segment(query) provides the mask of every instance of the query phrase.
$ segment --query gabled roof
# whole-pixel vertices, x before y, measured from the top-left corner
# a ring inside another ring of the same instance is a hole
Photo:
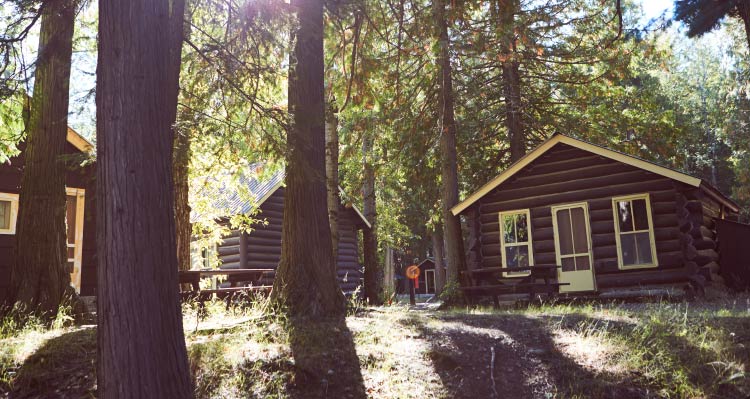
[[[254,172],[259,168],[263,167],[265,163],[257,163],[247,166],[247,173],[240,174],[239,179],[239,185],[248,190],[249,195],[242,195],[233,187],[223,184],[208,192],[202,194],[212,199],[212,207],[218,210],[225,215],[248,214],[254,209],[259,207],[279,189],[284,183],[285,171],[283,167],[279,168],[271,176],[261,180]],[[369,222],[355,205],[351,203],[351,208],[368,228],[373,228]],[[339,190],[342,197],[344,193],[343,189],[339,186]]]
[[[86,153],[92,152],[94,149],[94,145],[81,135],[74,130],[68,126],[66,138],[68,142],[80,151]]]
[[[738,205],[722,194],[715,188],[708,183],[700,179],[670,168],[664,167],[648,161],[594,144],[558,133],[557,133],[513,164],[507,169],[451,209],[452,215],[458,215],[501,184],[509,179],[528,165],[551,149],[557,144],[561,143],[607,158],[675,180],[693,187],[699,188],[711,197],[734,212],[740,211]]]

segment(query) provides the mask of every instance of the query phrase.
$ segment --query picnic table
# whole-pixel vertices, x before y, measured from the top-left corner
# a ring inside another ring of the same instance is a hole
[[[215,295],[228,301],[237,293],[254,292],[267,292],[271,290],[272,286],[262,285],[258,284],[265,275],[273,273],[276,269],[202,269],[198,270],[189,270],[179,271],[179,284],[190,284],[192,289],[188,291],[181,291],[182,299],[195,298],[202,302]],[[200,279],[204,277],[211,277],[214,276],[226,276],[230,286],[221,288],[205,289],[200,289]],[[249,282],[250,286],[240,286]]]
[[[569,283],[561,283],[557,281],[557,269],[562,267],[558,265],[535,265],[531,266],[509,268],[505,267],[493,267],[476,269],[463,272],[468,278],[469,286],[460,288],[470,300],[477,296],[492,296],[495,307],[499,305],[498,295],[517,293],[528,293],[531,301],[536,293],[547,293],[550,297],[557,293],[559,286],[569,285]],[[516,273],[518,272],[530,272],[527,276],[518,279],[513,283],[499,281],[503,273]]]

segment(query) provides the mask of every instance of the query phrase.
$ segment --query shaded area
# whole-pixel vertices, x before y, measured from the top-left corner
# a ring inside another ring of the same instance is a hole
[[[48,340],[33,354],[29,356],[18,370],[10,391],[8,397],[15,398],[85,398],[95,397],[96,391],[96,374],[95,365],[97,340],[95,328],[87,328],[66,333]]]
[[[359,362],[352,334],[348,328],[344,318],[337,318],[324,321],[316,321],[301,319],[291,320],[290,325],[290,344],[295,365],[294,381],[289,394],[295,398],[367,398],[365,390]]]

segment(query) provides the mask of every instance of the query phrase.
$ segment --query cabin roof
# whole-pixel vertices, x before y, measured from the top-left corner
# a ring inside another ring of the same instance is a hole
[[[674,169],[665,167],[643,159],[558,133],[556,133],[551,137],[514,163],[507,169],[481,187],[451,209],[452,215],[459,215],[476,202],[501,184],[509,179],[525,167],[560,143],[564,144],[654,173],[700,189],[718,202],[734,212],[739,212],[739,207],[735,202],[725,196],[718,190],[705,181]]]
[[[92,152],[94,149],[94,145],[89,141],[73,129],[68,126],[66,138],[68,142],[81,152],[88,153]]]
[[[259,169],[264,167],[265,163],[261,162],[252,164],[247,167],[247,173],[241,173],[239,176],[239,185],[245,187],[248,191],[250,195],[243,195],[234,188],[226,184],[222,184],[210,193],[204,193],[204,195],[209,195],[213,199],[212,206],[227,215],[246,214],[250,213],[253,209],[259,207],[280,188],[284,185],[285,170],[282,166],[271,175],[260,178],[256,172]],[[351,203],[351,208],[368,228],[372,227],[370,223],[355,205]],[[342,198],[345,194],[342,188],[338,187]]]

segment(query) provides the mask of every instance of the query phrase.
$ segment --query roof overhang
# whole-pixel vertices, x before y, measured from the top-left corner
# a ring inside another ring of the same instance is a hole
[[[693,187],[699,188],[728,208],[736,213],[740,209],[734,202],[724,196],[717,190],[700,179],[678,171],[655,164],[651,162],[597,145],[557,133],[520,159],[514,163],[507,169],[451,209],[452,215],[458,215],[501,184],[509,179],[528,165],[551,149],[557,144],[562,143],[607,158],[675,180]]]
[[[94,149],[94,145],[74,130],[68,126],[66,138],[68,142],[81,152],[88,153],[92,152]]]

